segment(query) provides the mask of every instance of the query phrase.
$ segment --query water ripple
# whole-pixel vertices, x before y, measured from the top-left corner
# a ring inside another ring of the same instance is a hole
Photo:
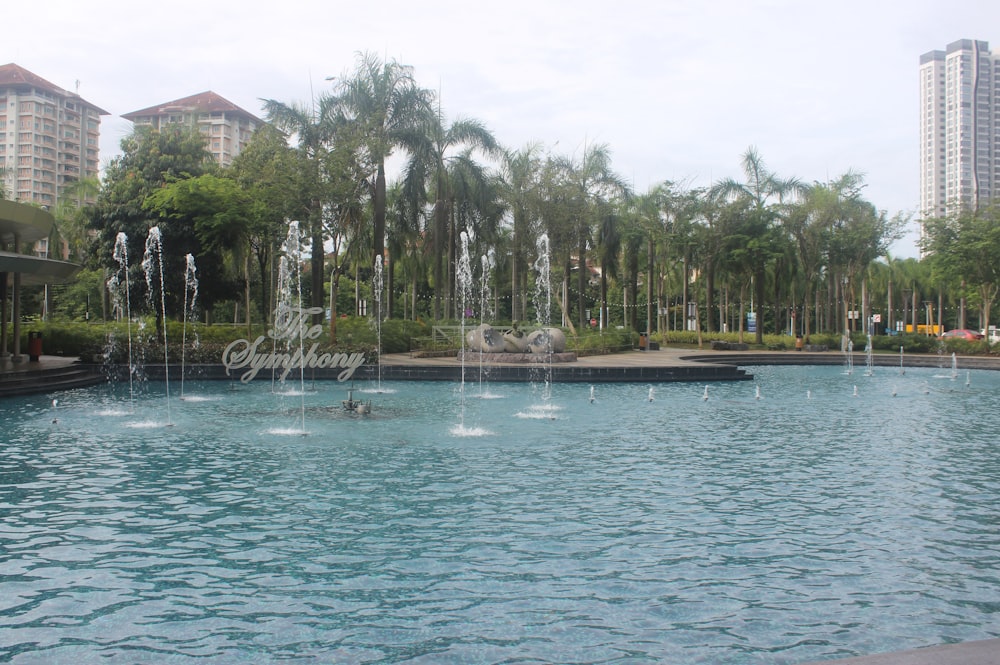
[[[263,387],[243,387],[238,399],[212,383],[192,387],[206,397],[174,408],[174,427],[136,430],[132,424],[157,421],[160,397],[152,395],[127,416],[94,419],[116,405],[101,391],[74,391],[60,399],[58,424],[45,403],[24,398],[7,424],[0,473],[0,660],[24,663],[75,661],[209,662],[553,662],[792,663],[1000,635],[1000,533],[994,512],[1000,498],[1000,460],[995,453],[1000,376],[975,372],[969,388],[912,369],[904,376],[845,377],[829,368],[754,368],[763,399],[747,384],[714,385],[706,402],[700,385],[658,385],[651,403],[647,386],[601,386],[599,402],[591,405],[586,387],[554,385],[551,401],[542,403],[526,389],[504,388],[504,400],[471,400],[461,415],[463,426],[484,436],[451,436],[460,415],[448,386],[394,385],[369,419],[346,419],[334,407],[342,396],[318,390],[305,396],[307,436],[269,437],[266,429],[301,418]]]

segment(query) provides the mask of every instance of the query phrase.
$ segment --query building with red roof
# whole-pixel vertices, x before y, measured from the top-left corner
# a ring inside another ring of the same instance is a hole
[[[241,151],[257,128],[263,124],[262,120],[212,91],[208,91],[121,115],[137,126],[150,126],[160,130],[172,124],[182,123],[197,126],[206,140],[206,147],[221,166],[228,166]]]
[[[0,66],[0,181],[7,199],[53,208],[71,185],[82,178],[99,176],[99,142],[101,117],[108,112],[81,98],[78,93],[68,91],[13,63]]]

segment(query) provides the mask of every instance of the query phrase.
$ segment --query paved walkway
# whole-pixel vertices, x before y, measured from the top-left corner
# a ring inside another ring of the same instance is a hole
[[[947,645],[933,646],[912,650],[835,660],[817,661],[803,665],[1000,665],[1000,638]]]
[[[0,357],[0,374],[6,373],[29,372],[33,372],[45,369],[55,369],[67,367],[74,365],[79,359],[75,357],[65,357],[46,355],[41,355],[38,362],[30,362],[28,354],[23,354],[18,362],[13,361],[12,356]]]
[[[557,364],[561,365],[581,367],[675,367],[695,364],[695,361],[685,359],[685,356],[697,355],[701,352],[694,352],[690,349],[663,349],[658,351],[627,351],[611,354],[579,357],[573,361]],[[439,366],[448,366],[461,367],[461,362],[456,355],[421,357],[406,353],[398,354],[383,354],[380,361],[384,365],[422,367]],[[525,366],[520,362],[498,362],[492,361],[487,364],[498,366]],[[489,358],[490,354],[484,354],[484,358]]]
[[[746,366],[750,365],[789,364],[803,365],[814,364],[843,364],[846,360],[840,351],[814,352],[780,351],[712,351],[707,346],[702,349],[665,347],[652,351],[633,350],[604,355],[584,356],[560,365],[587,368],[607,368],[678,367],[695,366],[710,363]],[[461,362],[454,354],[446,356],[418,357],[408,353],[383,354],[380,361],[384,365],[415,367],[461,367]],[[970,356],[958,356],[957,362],[960,369],[987,369],[1000,370],[1000,357]],[[921,367],[935,367],[951,363],[950,354],[946,356],[933,354],[905,355],[903,361],[906,366]],[[899,366],[900,356],[894,353],[877,353],[873,355],[873,363],[880,366]],[[863,367],[866,360],[865,353],[855,351],[854,362],[856,367]],[[490,366],[524,366],[525,363],[490,362]]]

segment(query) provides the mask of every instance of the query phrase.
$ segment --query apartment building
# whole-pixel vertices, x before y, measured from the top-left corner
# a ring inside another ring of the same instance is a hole
[[[920,213],[925,218],[943,216],[961,208],[977,208],[1000,194],[1000,53],[990,52],[988,42],[976,40],[964,39],[949,43],[945,50],[930,51],[920,56]]]
[[[97,177],[99,172],[99,141],[101,117],[109,113],[82,99],[77,93],[67,91],[15,64],[0,65],[0,175],[6,199],[53,208],[71,184],[85,177]]]
[[[137,126],[144,125],[162,129],[172,124],[181,123],[197,126],[206,140],[206,147],[221,166],[228,166],[248,142],[253,132],[263,123],[259,118],[213,92],[208,91],[129,113],[122,116]]]

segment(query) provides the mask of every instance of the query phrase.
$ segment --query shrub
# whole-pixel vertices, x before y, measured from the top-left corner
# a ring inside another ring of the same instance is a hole
[[[586,331],[574,337],[567,335],[567,350],[574,352],[579,356],[606,354],[634,348],[638,343],[638,334],[632,331],[615,329],[600,331]]]

